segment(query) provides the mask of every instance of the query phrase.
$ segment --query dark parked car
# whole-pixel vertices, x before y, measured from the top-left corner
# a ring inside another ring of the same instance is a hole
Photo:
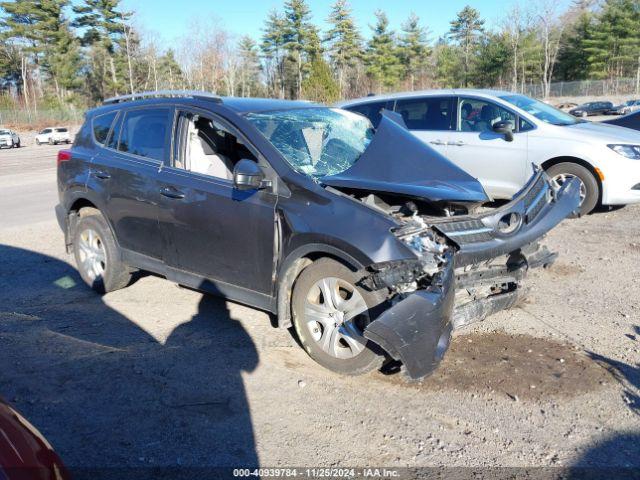
[[[569,113],[575,116],[580,117],[585,117],[595,115],[605,115],[610,113],[614,106],[612,102],[604,102],[592,102],[583,104],[577,107],[570,110]]]
[[[620,126],[636,130],[640,130],[640,110],[635,112],[631,113],[624,116],[604,121],[603,123]]]
[[[64,480],[70,478],[62,462],[52,447],[37,429],[9,405],[0,399],[0,480]]]
[[[275,313],[280,327],[294,326],[305,351],[320,364],[339,373],[359,374],[381,366],[385,360],[401,361],[411,377],[418,378],[432,372],[449,346],[451,330],[513,305],[522,297],[521,281],[528,269],[552,263],[555,256],[537,243],[540,237],[579,207],[579,181],[571,180],[554,190],[544,172],[538,171],[512,201],[498,208],[480,208],[489,200],[479,182],[412,135],[393,114],[385,114],[376,130],[364,116],[307,102],[238,98],[221,98],[199,93],[140,94],[111,100],[89,112],[71,150],[59,152],[58,163],[59,204],[56,209],[68,250],[74,253],[81,277],[97,291],[106,292],[127,286],[134,268],[152,271],[180,284],[218,295]]]

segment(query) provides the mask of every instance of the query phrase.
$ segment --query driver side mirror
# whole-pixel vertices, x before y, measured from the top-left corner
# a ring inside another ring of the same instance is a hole
[[[494,124],[492,128],[495,133],[502,134],[504,135],[504,139],[508,142],[514,141],[513,130],[514,132],[514,127],[512,123],[508,121],[499,121]]]
[[[247,190],[257,190],[263,187],[264,174],[256,162],[248,159],[241,159],[235,166],[233,172],[233,180],[234,188],[244,191]]]

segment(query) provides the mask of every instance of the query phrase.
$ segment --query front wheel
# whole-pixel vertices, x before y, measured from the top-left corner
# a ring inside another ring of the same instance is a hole
[[[75,260],[80,275],[87,285],[100,293],[107,293],[127,286],[131,278],[131,270],[120,261],[118,252],[113,235],[103,216],[98,211],[84,212],[78,222],[73,242]]]
[[[579,215],[585,215],[589,213],[596,207],[599,197],[599,189],[598,182],[590,171],[586,168],[577,164],[568,162],[565,162],[554,165],[546,171],[555,187],[561,187],[565,182],[577,177],[580,181],[580,204]]]
[[[292,299],[293,321],[298,337],[308,355],[325,368],[341,374],[354,375],[362,374],[381,367],[384,357],[375,345],[363,336],[363,331],[375,316],[376,311],[384,304],[386,297],[380,292],[371,292],[356,285],[359,280],[354,272],[342,264],[332,259],[319,259],[303,270],[294,286]]]
[[[36,140],[36,145],[39,146],[41,145],[41,143],[37,138]]]

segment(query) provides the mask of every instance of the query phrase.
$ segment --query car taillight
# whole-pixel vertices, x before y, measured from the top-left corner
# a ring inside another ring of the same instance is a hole
[[[57,164],[58,166],[63,162],[70,160],[71,160],[72,156],[71,151],[67,150],[61,150],[58,152],[57,159]]]

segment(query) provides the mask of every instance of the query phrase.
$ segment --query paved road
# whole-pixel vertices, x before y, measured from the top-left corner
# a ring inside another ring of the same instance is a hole
[[[18,149],[0,149],[0,224],[4,227],[17,227],[51,220],[54,216],[54,207],[58,200],[55,176],[57,151],[66,147],[44,145],[40,146],[28,145]]]

